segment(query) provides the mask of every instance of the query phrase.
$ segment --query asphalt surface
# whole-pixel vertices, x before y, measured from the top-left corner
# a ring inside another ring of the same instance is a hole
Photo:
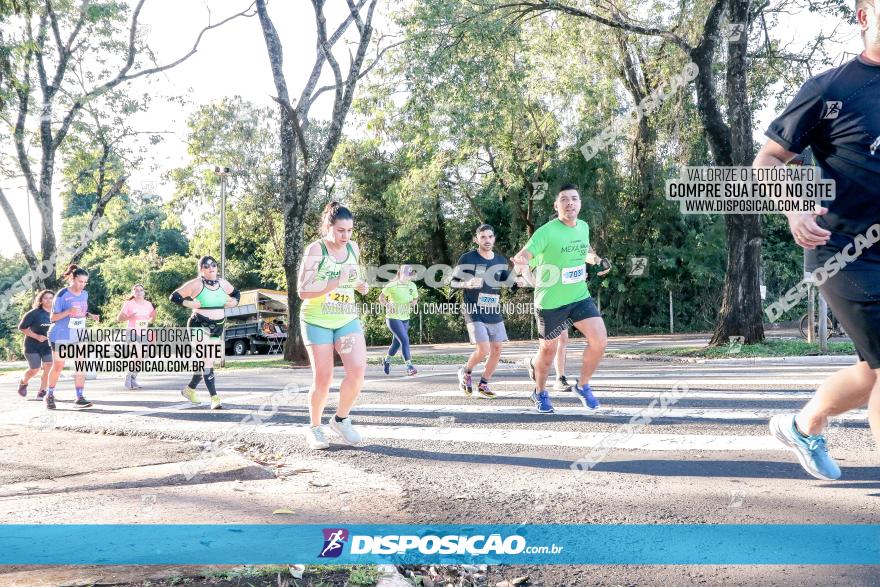
[[[605,359],[592,383],[602,407],[594,411],[584,409],[571,393],[551,393],[557,414],[537,414],[528,398],[531,388],[522,366],[506,362],[491,380],[498,398],[467,397],[458,390],[454,366],[441,366],[406,378],[399,363],[389,377],[372,368],[353,416],[366,438],[359,448],[336,443],[327,451],[309,451],[303,439],[309,371],[292,369],[226,370],[218,374],[218,389],[226,408],[220,412],[184,403],[178,392],[189,378],[175,375],[141,376],[142,390],[124,391],[119,378],[105,375],[87,383],[86,395],[96,406],[76,411],[71,380],[64,378],[57,389],[58,410],[50,414],[34,400],[10,400],[0,418],[2,427],[51,435],[87,432],[120,435],[143,444],[126,448],[114,469],[178,462],[177,468],[156,473],[164,482],[151,484],[150,523],[221,522],[575,523],[630,524],[636,523],[767,524],[877,523],[880,518],[880,463],[863,411],[835,421],[828,434],[831,452],[845,472],[838,482],[817,481],[804,473],[794,457],[768,435],[767,421],[772,414],[797,411],[824,377],[852,359],[795,364],[779,361],[687,364]],[[490,583],[527,574],[534,585],[877,585],[877,567],[608,566],[572,567],[551,566],[491,568]],[[45,491],[23,492],[22,485],[50,477],[23,457],[2,453],[5,470],[0,488],[0,522],[144,521],[143,489],[133,490],[128,500],[104,498],[124,494],[128,485],[94,487],[86,478],[72,488],[84,497],[101,494],[86,507],[54,506]],[[275,463],[256,463],[295,473],[268,476],[224,461],[221,473],[211,472],[222,460],[199,444],[219,440],[230,455],[274,455]],[[674,390],[681,394],[663,413],[651,412],[651,423],[629,430],[623,427],[655,399]],[[180,455],[140,462],[151,445]],[[573,342],[567,371],[573,380],[582,346]],[[521,344],[507,349],[505,361],[521,359],[530,346]],[[616,434],[616,449],[597,452],[596,445],[609,434]],[[79,474],[88,474],[88,457],[66,459]],[[571,464],[586,458],[595,464],[589,472],[572,471]],[[0,380],[14,395],[14,374],[5,374]],[[272,507],[288,507],[291,514],[280,521]],[[245,476],[245,490],[233,488],[239,475]],[[48,443],[30,448],[36,456]]]

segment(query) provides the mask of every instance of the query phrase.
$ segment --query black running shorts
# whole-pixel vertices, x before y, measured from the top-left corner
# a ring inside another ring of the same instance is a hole
[[[848,336],[852,339],[860,360],[866,361],[872,369],[880,369],[880,271],[841,271],[820,285],[819,290]]]
[[[206,328],[209,332],[209,337],[214,338],[218,338],[222,336],[224,327],[225,319],[217,320],[213,320],[199,314],[192,314],[189,318],[187,324],[188,328]]]
[[[561,335],[567,328],[575,323],[588,318],[601,318],[601,314],[592,299],[588,298],[552,309],[536,309],[535,313],[539,338],[551,340]]]

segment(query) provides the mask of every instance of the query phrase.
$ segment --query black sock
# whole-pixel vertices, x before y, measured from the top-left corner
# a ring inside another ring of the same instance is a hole
[[[485,378],[481,376],[480,380],[480,384],[488,384],[488,382]]]
[[[205,373],[204,377],[206,386],[209,392],[209,395],[213,397],[216,395],[215,380],[213,367],[209,369],[205,369],[204,373]]]
[[[472,374],[472,370],[468,369],[465,369],[467,375],[468,373],[468,375]]]
[[[345,418],[341,418],[337,415],[335,415],[334,418],[336,422],[342,422],[346,419]]]
[[[201,381],[203,376],[199,373],[194,375],[193,376],[189,384],[189,388],[195,389]]]

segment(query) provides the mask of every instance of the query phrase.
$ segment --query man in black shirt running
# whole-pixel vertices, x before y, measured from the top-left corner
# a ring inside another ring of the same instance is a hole
[[[754,167],[782,166],[810,146],[824,179],[833,179],[836,185],[836,198],[813,213],[789,213],[787,219],[795,242],[806,250],[806,271],[813,271],[836,259],[843,259],[840,270],[819,285],[820,291],[854,343],[859,356],[858,363],[834,373],[821,384],[816,394],[798,414],[775,416],[770,422],[771,431],[784,444],[794,450],[806,471],[817,479],[832,480],[841,477],[840,468],[828,454],[823,430],[829,418],[867,405],[870,425],[875,438],[880,446],[880,299],[880,245],[863,248],[867,237],[875,242],[880,235],[880,186],[880,90],[880,0],[855,0],[857,18],[865,45],[865,51],[853,60],[808,80],[785,111],[772,123],[766,133],[769,139],[754,160]],[[817,274],[833,274],[822,268]]]
[[[460,391],[469,396],[473,393],[472,370],[485,359],[486,363],[476,391],[482,396],[490,399],[496,397],[488,385],[500,359],[503,342],[508,340],[501,310],[500,291],[501,286],[514,285],[507,259],[494,251],[495,235],[493,227],[484,223],[476,229],[474,238],[477,248],[462,255],[455,268],[453,286],[463,288],[464,315],[471,344],[476,345],[465,366],[458,373]]]

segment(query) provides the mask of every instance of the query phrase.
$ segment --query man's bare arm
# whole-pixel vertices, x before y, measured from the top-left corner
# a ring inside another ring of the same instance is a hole
[[[805,249],[811,250],[826,243],[831,235],[829,231],[820,227],[816,222],[816,218],[827,213],[827,208],[818,208],[815,212],[800,212],[786,213],[790,230],[797,244]],[[768,140],[760,150],[754,160],[753,167],[771,167],[784,166],[797,155],[786,149],[781,145],[772,140]]]

